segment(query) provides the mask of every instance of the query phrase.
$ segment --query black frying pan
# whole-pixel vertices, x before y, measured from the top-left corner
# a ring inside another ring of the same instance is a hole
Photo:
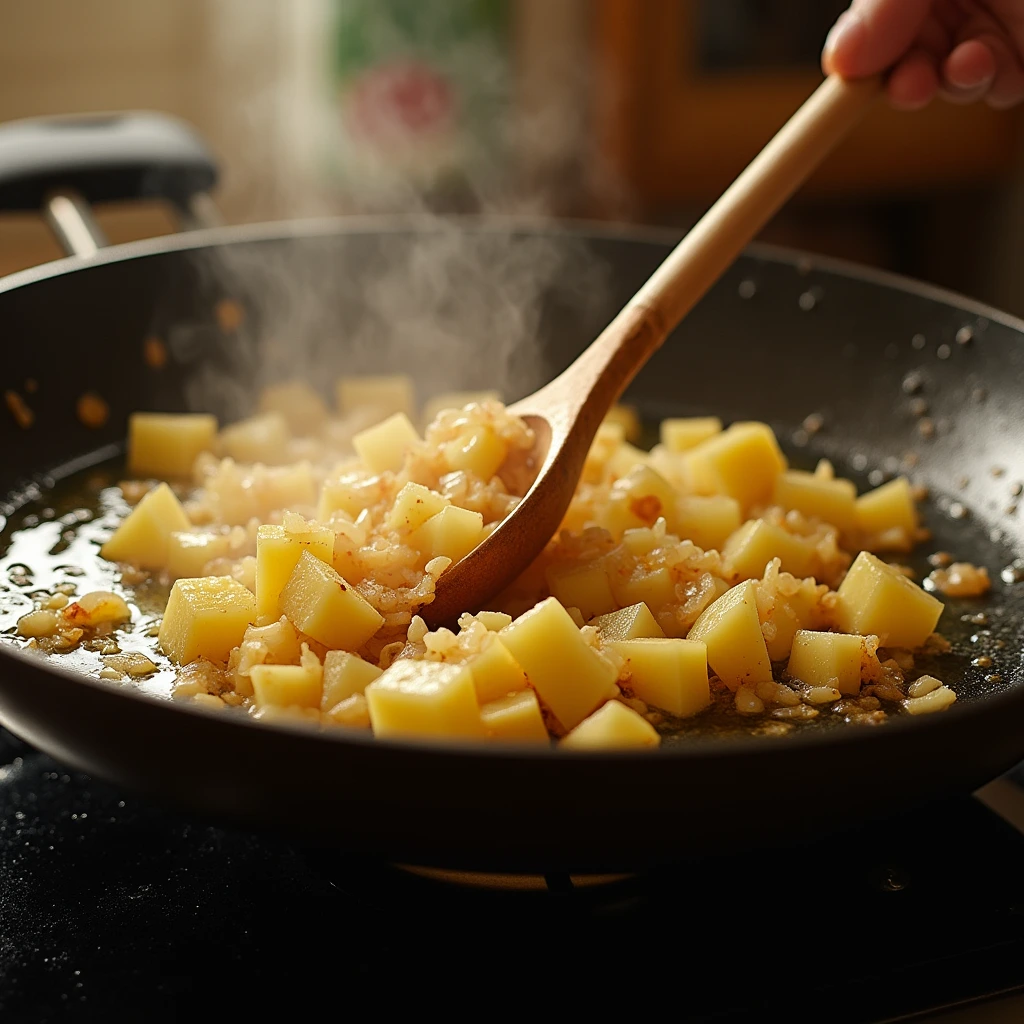
[[[585,755],[373,740],[257,723],[141,695],[0,646],[0,723],[70,765],[221,820],[274,827],[392,858],[455,867],[519,870],[631,868],[676,857],[760,845],[856,823],[978,787],[1024,758],[1024,603],[1020,589],[997,581],[1024,538],[1019,516],[1006,514],[1012,482],[1024,476],[1018,402],[1024,390],[1024,323],[938,289],[818,258],[755,247],[736,264],[638,377],[628,397],[648,415],[707,413],[772,422],[798,464],[826,454],[865,487],[915,451],[915,475],[932,489],[925,516],[939,547],[988,566],[997,580],[989,610],[994,636],[970,642],[969,606],[951,602],[940,625],[955,641],[947,676],[960,698],[949,712],[917,719],[902,716],[880,727],[806,730],[790,737],[688,740],[653,752]],[[0,416],[0,491],[8,493],[8,513],[69,470],[116,454],[132,409],[176,410],[195,400],[237,414],[258,381],[249,372],[257,348],[290,340],[266,365],[309,368],[314,384],[346,372],[412,370],[423,391],[502,384],[511,401],[568,364],[662,260],[677,239],[669,233],[596,227],[534,227],[495,221],[409,223],[349,220],[197,231],[63,260],[0,280],[4,390],[37,380],[32,428]],[[43,171],[15,166],[8,139],[0,135],[0,205],[37,208],[52,187],[72,185],[92,200],[161,194],[187,209],[214,178],[203,147],[181,130],[151,121],[141,141],[125,121],[97,126],[31,128],[49,147]],[[537,312],[538,359],[521,346],[505,361],[497,341],[509,331],[509,295]],[[111,404],[110,420],[87,430],[75,415],[82,392],[95,390]],[[224,334],[212,309],[227,294],[248,310],[244,329]],[[904,386],[907,375],[929,404],[936,436],[922,439]],[[143,360],[142,339],[154,333],[171,341],[172,363],[158,372]],[[547,286],[537,293],[522,285],[522,267],[546,262]],[[442,267],[454,281],[441,295],[424,286]],[[799,425],[815,411],[826,424],[809,442]],[[102,140],[86,173],[81,138]],[[985,670],[968,662],[983,647],[995,663]]]

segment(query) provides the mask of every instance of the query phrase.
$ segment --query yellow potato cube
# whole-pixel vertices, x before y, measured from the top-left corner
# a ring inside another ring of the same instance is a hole
[[[217,421],[214,416],[199,414],[174,414],[134,413],[129,417],[128,470],[133,476],[167,478],[190,476],[196,457],[202,452],[212,450],[217,430]]]
[[[322,396],[306,383],[296,380],[268,386],[260,394],[259,412],[264,414],[277,413],[283,416],[291,432],[299,436],[316,435],[322,430],[328,418],[327,408]]]
[[[521,691],[527,687],[527,680],[524,671],[503,643],[496,635],[492,635],[487,640],[481,652],[473,657],[469,662],[478,699],[481,705],[503,698],[511,693]]]
[[[706,645],[708,662],[715,674],[733,691],[742,685],[754,687],[759,683],[772,681],[772,670],[758,614],[754,581],[747,581],[729,590],[710,605],[695,622],[688,635],[688,639],[702,642]]]
[[[323,562],[332,563],[336,536],[327,528],[314,529],[303,533],[291,533],[281,526],[266,524],[258,527],[257,534],[256,598],[258,618],[261,624],[278,620],[281,614],[280,596],[303,551],[309,551]]]
[[[171,579],[201,576],[207,563],[214,559],[227,557],[230,550],[230,539],[226,534],[209,532],[174,532],[169,535],[166,568]]]
[[[451,558],[453,562],[457,562],[476,547],[483,539],[483,518],[481,514],[453,505],[449,505],[427,520],[409,535],[406,542],[413,548],[421,552],[427,561],[440,556]]]
[[[546,568],[545,575],[550,593],[566,608],[573,607],[577,608],[585,621],[614,610],[617,604],[611,590],[609,573],[602,564],[576,565],[555,564]]]
[[[307,550],[303,550],[280,596],[280,608],[298,630],[330,649],[353,651],[358,650],[377,632],[384,620],[382,616],[349,584],[332,567]]]
[[[279,413],[267,413],[250,418],[228,426],[221,431],[218,444],[222,454],[242,463],[262,463],[266,465],[277,465],[288,461],[287,451],[290,434],[286,419]]]
[[[625,404],[616,404],[609,411],[605,418],[604,423],[618,425],[622,430],[622,435],[626,441],[635,443],[640,439],[642,431],[640,417],[635,407]]]
[[[321,704],[322,670],[316,667],[304,665],[274,665],[260,664],[250,669],[255,703],[260,706],[319,708]]]
[[[789,656],[795,634],[800,630],[817,628],[823,624],[819,593],[811,581],[804,581],[794,594],[775,593],[771,611],[767,617],[771,624],[771,630],[764,630],[769,658],[774,662],[786,660]]]
[[[866,654],[865,639],[858,635],[800,630],[794,636],[788,668],[788,673],[791,678],[812,686],[832,686],[847,695],[857,695],[860,691],[863,660]]]
[[[536,694],[531,689],[525,689],[482,704],[480,708],[480,714],[485,732],[490,739],[511,742],[522,742],[550,744],[550,738],[544,721]]]
[[[862,551],[856,558],[837,592],[835,622],[843,632],[878,635],[885,646],[919,648],[935,629],[943,609],[942,602],[919,587],[897,570],[868,552]]]
[[[143,569],[160,570],[166,568],[171,534],[190,530],[191,524],[177,497],[166,483],[162,483],[147,493],[117,529],[113,535],[101,548],[101,556],[109,561],[129,563]]]
[[[635,639],[664,637],[663,631],[645,603],[640,602],[593,619],[589,624],[598,629],[602,642],[608,644]]]
[[[320,706],[322,711],[329,711],[341,702],[357,694],[363,694],[366,686],[381,675],[380,668],[347,651],[332,650],[327,652],[323,665],[323,690]]]
[[[771,428],[762,423],[737,423],[729,427],[726,431],[698,444],[684,455],[684,464],[691,491],[703,495],[725,494],[737,499],[744,511],[757,503],[764,503],[772,496],[777,476],[788,467]]]
[[[472,473],[486,481],[490,481],[504,462],[508,451],[507,444],[495,431],[486,426],[480,425],[467,431],[451,442],[445,445],[443,449],[445,460],[452,471],[466,471]]]
[[[658,518],[665,517],[672,526],[675,514],[676,492],[669,482],[653,469],[645,465],[635,466],[625,477],[616,481],[611,489],[607,506],[599,511],[599,522],[615,537],[620,537],[626,530],[652,526]]]
[[[573,728],[604,701],[618,694],[615,667],[589,645],[568,613],[555,598],[549,598],[521,616],[498,635],[525,672],[530,683],[566,730]]]
[[[173,584],[158,635],[159,646],[171,660],[181,666],[200,658],[219,663],[225,663],[231,650],[241,644],[247,628],[255,620],[255,597],[245,586],[230,577],[204,577],[195,579],[179,579]]]
[[[611,645],[613,651],[624,659],[623,671],[626,675],[626,685],[644,702],[678,717],[692,716],[707,707],[711,701],[708,673],[707,648],[703,642],[686,639],[645,638],[617,642]]]
[[[723,495],[707,496],[682,496],[676,501],[673,529],[682,539],[688,539],[705,550],[721,550],[728,537],[740,528],[742,520],[739,503],[733,498]]]
[[[619,480],[627,476],[634,470],[647,464],[649,456],[647,452],[627,442],[617,445],[605,462],[605,474],[613,480]]]
[[[838,528],[841,533],[848,533],[857,527],[856,488],[852,481],[796,470],[787,470],[776,479],[772,503],[788,510],[795,510],[806,516],[818,518]]]
[[[426,402],[423,411],[422,420],[425,426],[431,424],[442,411],[453,409],[460,410],[471,404],[481,404],[488,401],[501,401],[501,395],[499,391],[493,390],[465,391],[451,392],[439,394]]]
[[[332,723],[346,727],[368,729],[371,725],[368,706],[365,696],[361,694],[353,694],[352,696],[340,702],[325,713],[327,717]]]
[[[713,437],[722,431],[722,421],[716,417],[693,417],[662,420],[660,427],[660,441],[671,452],[684,452]]]
[[[903,530],[912,541],[918,526],[918,516],[909,481],[903,477],[899,477],[863,495],[856,500],[857,525],[867,534],[882,534],[892,530]]]
[[[406,737],[483,737],[485,732],[474,687],[472,674],[467,665],[400,659],[392,664],[382,675],[367,686],[365,691],[374,735],[379,738]]]
[[[664,567],[650,571],[641,565],[636,567],[629,576],[614,574],[611,579],[612,590],[619,607],[626,607],[644,602],[650,609],[659,610],[667,604],[676,601],[675,584],[670,570]]]
[[[403,375],[366,375],[362,376],[341,376],[336,383],[336,398],[339,411],[344,414],[362,408],[371,408],[378,411],[382,418],[401,412],[410,419],[414,418],[416,405],[413,381],[410,377]]]
[[[584,750],[612,750],[657,747],[660,743],[660,736],[653,726],[640,715],[619,701],[610,700],[578,725],[561,740],[560,746],[567,749]]]
[[[429,519],[438,514],[451,504],[449,500],[436,492],[418,483],[411,482],[404,485],[397,495],[386,521],[388,527],[401,533],[408,533],[414,531]]]
[[[775,524],[762,519],[750,520],[729,537],[721,552],[728,572],[740,579],[758,579],[762,577],[769,562],[774,558],[780,558],[782,571],[801,577],[814,575],[819,562],[813,543],[805,538],[793,535]]]
[[[396,413],[380,423],[356,434],[352,441],[353,447],[364,465],[373,473],[382,473],[386,471],[398,471],[402,466],[406,452],[419,443],[420,439],[413,424],[404,413]]]

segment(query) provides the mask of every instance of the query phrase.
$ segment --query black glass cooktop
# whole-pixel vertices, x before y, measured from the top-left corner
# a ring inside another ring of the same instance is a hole
[[[489,889],[348,858],[338,851],[306,851],[283,840],[246,834],[183,818],[67,770],[0,730],[0,1021],[10,1024],[71,1020],[123,1021],[244,1020],[276,1010],[363,1019],[362,1006],[382,1014],[410,997],[421,1007],[489,1019],[520,1005],[540,1015],[556,995],[572,1010],[624,1000],[636,1016],[668,1009],[678,1021],[785,1021],[881,1022],[947,1007],[1024,986],[1024,837],[975,799],[817,845],[675,866],[653,875],[601,882],[563,877],[517,880],[517,888]]]

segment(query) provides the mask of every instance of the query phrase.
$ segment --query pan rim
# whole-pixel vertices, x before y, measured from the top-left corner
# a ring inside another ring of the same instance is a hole
[[[606,221],[583,218],[548,218],[529,215],[363,215],[298,218],[196,229],[108,246],[89,256],[68,256],[0,276],[0,294],[57,276],[86,270],[97,266],[170,253],[256,242],[371,233],[400,233],[415,230],[425,231],[448,223],[478,230],[497,229],[545,234],[570,234],[585,238],[674,244],[686,234],[670,228],[619,221]],[[1024,335],[1024,319],[948,288],[853,261],[771,243],[755,242],[746,248],[743,255],[772,262],[838,273],[850,278],[903,291],[928,300],[945,303],[1010,328]]]
[[[246,721],[243,717],[95,679],[62,666],[44,663],[37,655],[5,644],[0,645],[0,669],[6,661],[17,664],[22,672],[59,677],[75,685],[85,684],[110,700],[135,700],[170,713],[201,716],[225,729],[268,729],[318,744],[370,746],[383,757],[388,751],[440,758],[486,758],[491,762],[530,760],[564,763],[654,763],[733,756],[762,757],[825,746],[887,742],[909,730],[967,728],[969,722],[1008,712],[1024,702],[1024,683],[1011,686],[1006,692],[968,702],[953,709],[953,716],[901,716],[887,721],[883,729],[858,729],[851,726],[802,730],[785,737],[746,735],[731,737],[697,737],[643,751],[574,751],[567,756],[554,746],[543,748],[518,744],[490,745],[452,740],[406,739],[379,740],[361,732],[317,731],[302,723]],[[672,244],[684,234],[672,229],[616,222],[512,216],[364,216],[312,218],[202,229],[107,247],[88,257],[67,257],[0,277],[0,294],[59,276],[132,259],[253,242],[436,229],[443,224],[465,225],[469,230],[499,230],[554,234],[570,233],[577,237]],[[1005,326],[1024,336],[1024,320],[941,287],[853,262],[757,242],[745,251],[755,259],[832,272],[946,304]]]

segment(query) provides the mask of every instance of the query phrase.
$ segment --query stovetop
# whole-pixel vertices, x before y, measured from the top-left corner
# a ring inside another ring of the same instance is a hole
[[[305,850],[282,839],[233,831],[177,815],[65,769],[0,729],[0,1020],[7,1024],[86,1020],[155,1022],[227,1016],[234,1020],[282,1006],[292,1015],[317,1008],[348,1014],[363,1004],[383,1011],[412,996],[422,1007],[491,1015],[519,1003],[540,1013],[558,995],[569,1009],[623,1000],[635,1011],[669,1009],[678,1021],[816,1020],[869,1024],[925,1013],[921,1019],[946,1021],[937,1008],[969,1003],[968,1020],[1024,1019],[1024,1012],[970,1001],[1024,987],[1024,836],[976,799],[960,801],[888,825],[794,849],[676,865],[649,875],[609,882],[553,877],[535,888],[494,890],[439,880],[393,866],[356,861],[337,851]],[[1006,780],[1004,798],[1024,794]]]

